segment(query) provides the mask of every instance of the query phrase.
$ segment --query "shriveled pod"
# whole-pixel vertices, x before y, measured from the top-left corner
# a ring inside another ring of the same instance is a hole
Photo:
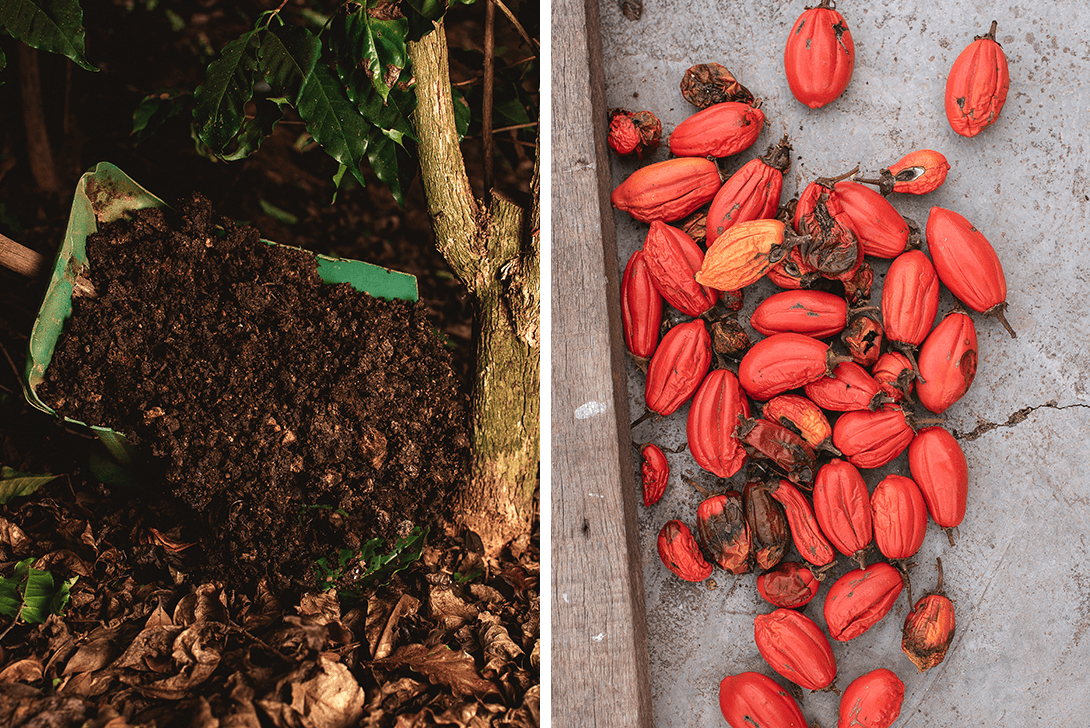
[[[974,41],[965,48],[953,63],[947,80],[945,92],[945,111],[952,129],[961,136],[972,137],[996,121],[1005,103],[1009,89],[1010,78],[1006,56],[995,37],[997,23],[993,21],[988,33],[974,37]]]
[[[869,261],[864,260],[852,277],[842,280],[846,298],[851,306],[861,306],[870,299],[874,276],[872,267]]]
[[[906,617],[902,634],[902,649],[917,668],[919,672],[923,672],[941,663],[944,659],[955,634],[955,617],[954,606],[943,590],[943,575],[941,559],[937,559],[938,581],[935,591],[930,593],[919,599]]]
[[[709,244],[728,229],[737,223],[752,220],[774,218],[778,209],[783,185],[783,177],[790,165],[790,147],[786,134],[778,144],[769,147],[766,154],[743,165],[722,186],[711,203],[707,215],[706,240]]]
[[[789,231],[781,221],[761,219],[738,223],[716,238],[706,251],[703,267],[696,275],[697,282],[721,290],[738,290],[757,281],[798,243],[799,238]]]
[[[869,312],[861,312],[852,316],[847,326],[840,337],[854,362],[864,367],[870,367],[876,362],[880,355],[884,338],[884,327],[877,315]]]
[[[644,369],[658,345],[663,311],[663,299],[652,281],[642,249],[633,253],[626,266],[621,285],[622,301],[622,321],[626,347],[640,366]]]
[[[796,433],[814,450],[823,449],[839,454],[832,445],[831,440],[832,428],[826,416],[817,404],[805,397],[793,394],[781,394],[769,400],[765,405],[762,412],[764,418],[777,423]]]
[[[718,169],[714,162],[705,158],[694,158],[690,157],[665,160],[644,166],[634,172],[612,192],[611,201],[613,206],[628,213],[637,220],[649,223],[655,220],[670,222],[682,219],[713,199],[722,184]]]
[[[748,333],[735,318],[729,317],[715,321],[712,325],[711,330],[714,349],[716,353],[738,359],[751,347],[752,343]]]
[[[637,159],[643,159],[652,154],[660,145],[662,129],[661,121],[652,113],[648,111],[630,112],[626,109],[617,108],[609,110],[610,124],[607,140],[614,152],[622,157],[633,157]]]
[[[801,557],[809,563],[819,567],[833,563],[836,552],[821,531],[810,504],[799,490],[787,480],[780,480],[771,488],[771,496],[783,505],[790,527],[793,542]]]
[[[740,289],[734,290],[722,290],[720,300],[723,306],[727,311],[732,312],[740,311],[744,303],[744,291]]]
[[[757,588],[761,597],[775,606],[786,608],[798,608],[813,600],[820,588],[820,582],[810,569],[792,561],[786,561],[757,577]]]
[[[817,180],[809,184],[800,197],[795,213],[795,226],[798,233],[809,236],[809,240],[800,244],[799,249],[803,259],[823,277],[831,279],[844,280],[852,277],[865,258],[863,248],[839,199],[833,192],[835,183],[839,178]]]
[[[742,495],[737,491],[732,490],[707,498],[697,508],[697,530],[701,545],[713,562],[731,574],[739,575],[751,571],[752,536],[747,523],[742,502]]]
[[[913,479],[919,487],[932,519],[942,528],[951,529],[960,525],[966,513],[968,489],[968,469],[964,452],[954,437],[942,427],[934,426],[921,429],[909,446],[908,460]]]
[[[837,728],[890,728],[896,721],[900,715],[905,693],[904,683],[888,668],[879,668],[860,676],[843,691],[839,705]]]
[[[750,317],[751,326],[766,337],[779,333],[800,333],[819,339],[835,335],[844,330],[848,320],[848,305],[845,299],[832,293],[814,290],[790,290],[772,294],[759,303]]]
[[[729,675],[721,681],[719,689],[719,705],[723,716],[730,728],[807,728],[807,723],[797,703],[788,691],[771,678],[756,672],[743,672],[736,675]]]
[[[913,362],[904,354],[898,351],[890,351],[881,355],[871,370],[872,376],[892,403],[899,403],[910,399],[913,391],[916,375]]]
[[[917,385],[916,394],[920,403],[936,414],[940,414],[962,397],[971,385],[975,377],[978,359],[978,343],[973,321],[968,315],[955,311],[946,316],[926,339],[920,349],[917,361],[921,380]]]
[[[769,280],[781,288],[790,290],[807,289],[820,279],[818,272],[803,259],[798,247],[794,247],[775,265],[770,268],[766,274]]]
[[[913,439],[914,432],[900,407],[885,405],[877,411],[861,410],[843,413],[833,425],[833,443],[853,465],[862,468],[876,468],[884,466],[901,454]]]
[[[660,501],[664,493],[669,478],[670,470],[668,461],[661,448],[652,443],[648,443],[641,449],[642,461],[641,474],[643,503],[647,508]]]
[[[875,488],[870,498],[875,543],[883,556],[890,560],[905,560],[915,555],[923,543],[927,526],[927,507],[918,486],[909,478],[895,474],[889,474]]]
[[[763,419],[742,419],[738,427],[737,436],[745,445],[748,453],[755,458],[768,460],[792,482],[807,488],[813,480],[816,466],[816,458],[813,449],[798,435],[780,424]]]
[[[697,283],[694,276],[703,263],[704,253],[690,237],[678,229],[659,221],[652,221],[643,248],[646,265],[656,288],[669,305],[689,316],[698,316],[714,306],[719,298],[720,291]]]
[[[1005,317],[1007,285],[999,258],[987,238],[959,213],[934,206],[930,211],[926,229],[927,245],[937,273],[941,281],[961,302],[974,311],[997,317],[1013,338],[1017,336]]]
[[[681,94],[687,101],[701,109],[723,102],[732,101],[753,104],[754,95],[738,81],[730,70],[718,63],[695,64],[686,71],[680,84]]]
[[[830,686],[836,677],[837,667],[830,643],[818,625],[801,613],[792,609],[780,608],[768,614],[757,616],[754,620],[754,634],[756,646],[761,655],[775,671],[788,680],[810,690],[822,690]]]
[[[802,386],[828,374],[843,358],[833,353],[827,344],[809,336],[793,333],[780,333],[768,337],[756,343],[742,358],[739,369],[739,379],[743,388],[752,398],[763,401],[777,395]]]
[[[857,179],[862,183],[878,185],[880,194],[887,196],[893,192],[912,194],[926,194],[932,192],[943,184],[951,167],[945,156],[936,150],[920,149],[909,153],[897,162],[881,170],[879,179]]]
[[[738,472],[747,459],[746,450],[736,434],[740,416],[749,417],[749,403],[734,374],[724,369],[717,369],[708,373],[694,397],[687,417],[687,438],[690,451],[697,465],[722,478],[728,478]]]
[[[860,567],[864,566],[865,551],[872,541],[873,533],[871,504],[866,483],[857,469],[848,462],[838,459],[833,459],[818,470],[813,489],[813,505],[816,519],[823,533],[838,551],[856,561]]]
[[[830,634],[836,641],[848,641],[864,633],[883,618],[892,608],[903,588],[903,580],[900,572],[888,562],[878,562],[864,569],[855,569],[844,574],[828,589],[822,611]]]
[[[854,69],[855,49],[851,33],[842,15],[836,11],[834,0],[822,0],[818,6],[806,8],[794,24],[785,47],[784,66],[789,86],[796,99],[812,109],[822,107],[839,97],[847,87]]]
[[[706,248],[706,243],[707,213],[706,209],[699,209],[685,218],[677,222],[676,226],[690,237],[699,245]]]
[[[690,529],[680,520],[671,520],[666,522],[660,531],[657,543],[658,552],[662,561],[667,568],[680,578],[687,581],[699,582],[709,577],[713,570],[712,565],[705,560]]]
[[[803,389],[807,397],[821,408],[836,412],[847,412],[867,409],[876,410],[889,400],[876,380],[860,365],[852,361],[839,363],[830,375],[824,376],[806,384]]]
[[[926,339],[932,328],[937,313],[940,293],[939,280],[931,261],[922,251],[915,250],[902,253],[891,263],[883,285],[881,307],[886,339],[899,350],[910,353]]]
[[[789,527],[783,508],[770,494],[768,488],[758,481],[746,482],[743,492],[743,503],[747,520],[753,539],[753,549],[756,566],[760,569],[770,569],[780,563],[790,539]]]
[[[836,183],[834,192],[863,248],[864,254],[882,258],[894,258],[910,247],[918,247],[920,242],[920,232],[904,218],[885,197],[868,187],[848,179]]]
[[[709,370],[712,356],[710,336],[703,320],[697,319],[677,325],[664,336],[649,363],[645,386],[645,402],[650,410],[664,416],[672,414],[695,393]]]
[[[746,103],[729,101],[710,106],[693,114],[676,126],[669,139],[670,150],[676,157],[727,157],[747,149],[756,141],[764,125],[765,117],[763,111]]]

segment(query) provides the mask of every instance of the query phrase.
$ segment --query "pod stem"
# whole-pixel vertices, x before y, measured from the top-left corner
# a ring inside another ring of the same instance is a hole
[[[983,313],[987,316],[998,318],[1006,330],[1012,338],[1016,338],[1018,336],[1005,317],[1005,310],[1008,304],[1004,301],[992,307]]]

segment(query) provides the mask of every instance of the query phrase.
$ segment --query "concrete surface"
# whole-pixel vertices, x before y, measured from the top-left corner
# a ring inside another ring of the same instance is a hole
[[[653,110],[663,120],[664,137],[693,110],[677,88],[688,66],[713,60],[729,67],[764,103],[767,125],[755,146],[720,165],[729,174],[788,132],[795,150],[784,193],[787,200],[815,177],[839,174],[858,164],[875,172],[916,148],[940,149],[953,165],[945,186],[929,196],[893,195],[895,207],[924,226],[931,205],[954,208],[991,240],[1007,273],[1010,322],[1019,334],[1012,340],[997,322],[975,315],[980,347],[979,375],[966,397],[948,411],[947,427],[964,436],[986,422],[1000,425],[961,442],[971,468],[968,513],[953,548],[932,522],[914,572],[914,597],[934,586],[936,555],[944,560],[947,591],[956,604],[957,633],[945,663],[920,675],[900,650],[901,625],[909,607],[905,594],[879,625],[850,643],[834,643],[840,689],[864,672],[883,666],[896,671],[908,688],[898,727],[1088,725],[1090,700],[1086,682],[1090,669],[1090,447],[1089,254],[1086,249],[1090,207],[1090,91],[1090,11],[1084,3],[994,3],[984,11],[964,0],[839,4],[854,38],[858,61],[848,90],[828,107],[811,111],[793,99],[782,72],[783,42],[804,4],[750,0],[701,4],[671,0],[645,0],[640,21],[626,20],[616,0],[601,3],[608,106]],[[715,477],[698,469],[687,452],[669,456],[674,473],[663,502],[639,513],[650,636],[650,659],[657,726],[725,726],[716,702],[718,683],[725,675],[753,669],[774,676],[753,646],[752,617],[771,610],[756,594],[754,574],[736,578],[717,570],[711,584],[685,584],[668,573],[657,557],[654,540],[662,523],[674,516],[693,523],[700,496],[675,475],[680,472],[713,486]],[[942,109],[946,74],[955,57],[994,20],[1011,70],[1010,94],[998,122],[973,139],[958,137],[949,127]],[[666,420],[638,425],[633,440],[682,445],[687,407]],[[837,695],[802,691],[805,716],[827,728],[836,724]],[[620,266],[642,244],[647,227],[617,212]],[[644,410],[642,375],[628,365],[632,417]],[[747,294],[743,322],[759,300],[777,289],[764,280]],[[872,489],[885,472],[909,473],[904,455],[885,470],[864,473]],[[615,185],[640,164],[613,159]],[[807,611],[820,625],[823,591]],[[876,263],[875,303],[887,263]],[[954,301],[944,292],[939,314],[948,311]],[[667,158],[665,144],[652,161]],[[1028,408],[1024,420],[1008,421]]]

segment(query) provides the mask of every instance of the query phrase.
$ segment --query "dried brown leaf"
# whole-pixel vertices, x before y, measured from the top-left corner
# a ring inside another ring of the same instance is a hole
[[[454,651],[444,645],[430,647],[420,644],[411,644],[399,648],[387,658],[373,661],[373,664],[387,668],[396,667],[406,667],[427,677],[432,683],[445,685],[459,695],[470,695],[479,698],[498,692],[497,686],[491,681],[481,677],[472,656],[460,650]]]
[[[20,557],[25,556],[32,543],[20,526],[0,516],[0,547],[5,547],[8,553],[13,557]],[[0,550],[0,555],[6,552]]]
[[[68,695],[80,696],[88,698],[95,698],[104,694],[109,690],[116,677],[116,671],[112,669],[93,672],[86,672],[74,675],[62,682],[58,688],[58,692]]]
[[[10,663],[0,671],[0,684],[8,683],[35,682],[41,680],[43,676],[43,667],[41,661],[34,657],[18,660]]]
[[[335,588],[321,593],[306,593],[301,599],[297,612],[302,616],[313,618],[314,623],[323,624],[339,621],[341,616],[339,599]]]
[[[449,588],[432,586],[429,592],[429,609],[432,617],[439,620],[441,627],[445,630],[455,630],[477,618],[478,610],[464,601]]]
[[[396,632],[401,619],[416,613],[420,605],[419,599],[403,593],[392,605],[388,596],[382,597],[376,596],[369,600],[366,633],[367,638],[372,647],[372,654],[375,659],[381,659],[390,655],[393,649]]]
[[[161,672],[171,669],[171,654],[175,637],[182,631],[183,627],[171,626],[169,627],[153,627],[145,629],[139,633],[115,664],[119,668],[127,668],[143,671],[150,670]]]
[[[99,637],[81,646],[67,663],[61,675],[69,675],[100,670],[108,665],[117,654],[117,648],[112,639],[107,637]]]
[[[483,625],[481,632],[481,642],[483,646],[486,663],[482,671],[483,676],[491,678],[504,671],[506,667],[524,655],[523,651],[511,638],[506,628],[500,623],[499,619],[488,613],[482,613],[480,618]]]

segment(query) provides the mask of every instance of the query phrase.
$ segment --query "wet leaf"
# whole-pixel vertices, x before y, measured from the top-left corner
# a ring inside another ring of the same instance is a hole
[[[60,475],[35,475],[19,472],[9,467],[5,466],[0,469],[0,504],[5,504],[14,497],[30,495],[37,491],[41,486],[56,479]]]
[[[252,98],[255,71],[258,65],[257,57],[260,39],[253,29],[227,44],[224,48],[221,57],[208,66],[205,83],[196,89],[194,95],[196,102],[194,117],[198,139],[216,153],[222,152],[240,130],[245,116],[245,106]]]
[[[348,168],[362,185],[366,184],[360,169],[366,155],[370,133],[369,125],[356,111],[339,80],[328,67],[318,64],[308,78],[301,91],[297,107],[306,124],[306,129],[331,157]]]
[[[307,29],[289,25],[272,25],[263,36],[258,51],[259,64],[266,80],[278,95],[283,96],[287,102],[294,105],[298,102],[302,88],[313,71],[321,49],[321,41]]]
[[[66,56],[86,70],[91,71],[100,70],[85,59],[85,33],[82,24],[82,11],[78,0],[5,0],[0,5],[0,27],[11,36],[34,48]]]

